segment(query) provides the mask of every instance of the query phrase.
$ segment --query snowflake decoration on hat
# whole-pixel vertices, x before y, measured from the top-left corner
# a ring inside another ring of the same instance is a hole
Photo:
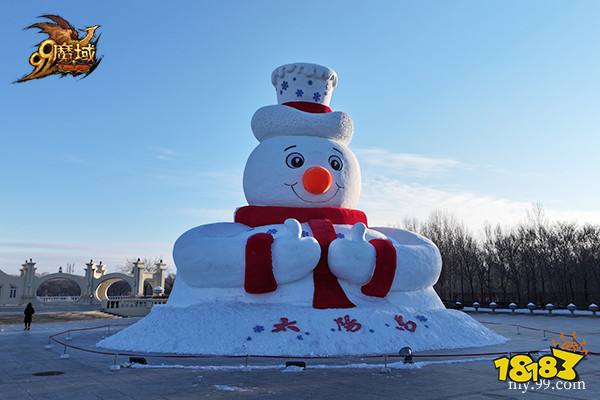
[[[296,96],[298,97],[302,97],[304,93],[303,90],[299,89],[297,90],[296,91]]]
[[[315,92],[313,95],[313,100],[316,102],[320,101],[321,98],[321,94],[319,92]]]

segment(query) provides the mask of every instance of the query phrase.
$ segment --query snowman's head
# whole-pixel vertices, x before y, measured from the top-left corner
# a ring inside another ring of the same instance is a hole
[[[344,144],[339,141],[320,137],[298,136],[276,136],[262,141],[250,155],[245,168],[243,181],[245,197],[250,205],[266,206],[355,208],[360,194],[361,182],[361,174],[358,162],[353,152]]]

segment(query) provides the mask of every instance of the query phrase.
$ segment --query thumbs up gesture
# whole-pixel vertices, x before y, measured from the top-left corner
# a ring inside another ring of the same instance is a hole
[[[366,241],[366,225],[362,223],[357,223],[352,227],[348,238],[335,239],[330,245],[328,255],[328,262],[330,269],[334,275],[349,282],[357,284],[363,284],[369,281],[372,275],[375,264],[375,249],[370,243]]]
[[[285,283],[295,281],[302,278],[312,272],[320,259],[321,249],[317,241],[312,237],[301,237],[302,227],[298,220],[291,218],[284,221],[284,228],[280,234],[276,236],[271,248],[272,253],[273,271],[275,278],[278,283]]]

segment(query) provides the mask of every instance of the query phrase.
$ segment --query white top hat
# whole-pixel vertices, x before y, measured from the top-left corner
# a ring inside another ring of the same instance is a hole
[[[335,71],[327,67],[315,64],[303,63],[295,63],[281,66],[274,70],[271,76],[271,80],[277,92],[278,105],[262,107],[253,116],[251,124],[254,135],[260,141],[276,136],[317,136],[336,140],[346,144],[350,142],[353,130],[352,120],[348,114],[341,112],[332,112],[329,106],[334,89],[337,84],[337,75]]]
[[[278,104],[283,104],[291,102],[307,102],[329,106],[333,91],[337,84],[337,75],[335,71],[329,68],[315,64],[301,63],[294,63],[281,66],[274,70],[271,76],[271,81],[277,92]]]

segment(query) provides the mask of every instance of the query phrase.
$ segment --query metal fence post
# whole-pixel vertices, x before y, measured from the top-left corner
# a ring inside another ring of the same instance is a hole
[[[249,356],[248,353],[245,357],[245,359],[244,372],[250,372],[249,363]]]
[[[118,353],[116,353],[114,354],[113,363],[109,368],[111,371],[116,371],[120,370],[120,365],[117,364],[117,361]]]
[[[68,346],[64,345],[64,349],[63,354],[60,355],[60,359],[69,359],[70,357],[69,353],[68,355],[67,352],[67,347]]]
[[[389,373],[391,372],[391,368],[388,367],[388,358],[387,354],[385,355],[384,356],[384,366],[381,370],[380,372],[383,373]]]

